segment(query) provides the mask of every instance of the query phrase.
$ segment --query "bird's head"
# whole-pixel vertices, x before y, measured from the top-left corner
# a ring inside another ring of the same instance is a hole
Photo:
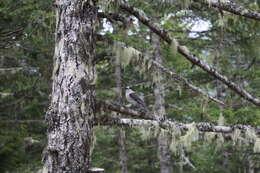
[[[128,90],[131,88],[128,86],[126,86],[125,89]]]

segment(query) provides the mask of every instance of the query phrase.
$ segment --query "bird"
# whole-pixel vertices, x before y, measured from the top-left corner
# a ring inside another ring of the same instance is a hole
[[[127,86],[125,92],[125,96],[127,101],[133,105],[146,111],[148,110],[146,105],[145,102],[144,102],[142,97],[141,97],[135,92]]]

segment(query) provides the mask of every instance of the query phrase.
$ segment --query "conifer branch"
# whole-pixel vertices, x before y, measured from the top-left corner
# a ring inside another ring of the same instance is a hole
[[[232,90],[245,99],[254,104],[258,106],[260,106],[260,99],[257,98],[249,93],[241,87],[227,78],[227,77],[221,74],[214,68],[207,64],[201,60],[195,55],[190,52],[185,46],[182,46],[177,43],[177,49],[180,54],[181,54],[188,60],[195,65],[199,66],[201,68],[205,71],[207,72],[215,78],[219,80],[229,87]],[[120,8],[128,12],[136,17],[141,22],[148,27],[155,33],[158,35],[165,41],[169,44],[171,44],[174,40],[169,36],[168,32],[160,28],[158,24],[153,23],[151,19],[147,17],[145,13],[143,11],[131,6],[125,1],[123,2],[125,3],[120,3]]]
[[[131,23],[132,23],[132,19],[118,13],[114,13],[108,12],[109,13],[102,12],[98,12],[98,17],[101,18],[105,18],[111,22],[112,23],[114,23],[114,21],[118,21],[122,22],[125,27]]]
[[[166,73],[174,80],[181,82],[181,83],[197,93],[198,93],[223,106],[227,106],[224,102],[216,98],[211,96],[204,91],[200,88],[194,85],[188,81],[189,80],[181,76],[176,73],[165,67],[161,64],[151,58],[147,57],[148,59],[152,64],[153,65],[162,71]],[[106,40],[111,44],[113,44],[113,40],[109,38],[106,39],[106,37],[98,35],[99,38],[100,36],[100,40]],[[144,55],[140,55],[140,57],[145,58],[145,56]],[[136,50],[139,52],[141,51]]]
[[[216,103],[217,103],[223,106],[227,106],[228,105],[224,105],[226,104],[220,100],[216,98],[211,96],[200,88],[196,86],[191,83],[185,78],[181,76],[176,73],[165,67],[161,64],[151,59],[148,60],[151,61],[154,66],[155,66],[172,77],[172,79],[180,82],[184,85],[188,87],[192,90],[206,97],[207,98],[208,98]]]
[[[242,16],[256,20],[260,21],[260,14],[259,12],[247,9],[246,8],[231,1],[227,1],[213,0],[194,0],[192,1],[197,2],[208,6],[211,7],[219,8],[219,9],[232,13],[236,15]]]

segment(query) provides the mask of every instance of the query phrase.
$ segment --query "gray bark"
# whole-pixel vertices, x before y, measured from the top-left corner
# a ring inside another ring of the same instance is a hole
[[[165,119],[165,112],[166,114],[165,107],[165,101],[164,97],[165,95],[164,91],[165,89],[163,81],[163,73],[158,69],[156,69],[154,77],[154,94],[155,98],[154,111],[154,119],[158,121]],[[169,139],[170,138],[165,135],[161,134],[160,133],[157,139],[157,150],[160,163],[160,172],[163,173],[172,173],[173,169],[171,163],[172,163],[171,158],[171,154],[169,147],[170,143]],[[153,60],[161,64],[162,63],[161,54],[160,39],[156,34],[152,34],[152,38],[151,38],[153,49]]]
[[[124,128],[120,128],[119,131],[118,141],[119,145],[119,161],[121,173],[127,173],[128,171],[127,167],[128,165],[128,161],[126,147],[126,136]]]
[[[168,120],[162,121],[164,122],[159,122],[155,120],[134,119],[126,118],[115,118],[107,116],[103,116],[105,117],[99,117],[96,121],[96,125],[108,125],[132,127],[136,125],[137,126],[152,126],[159,127],[165,129],[170,129],[175,126],[179,127],[183,130],[188,130],[189,128],[192,124],[185,124],[180,122]],[[254,130],[257,135],[260,135],[260,127],[253,127],[248,125],[244,125],[238,124],[231,126],[220,126],[205,122],[200,122],[202,123],[197,123],[195,124],[198,131],[203,132],[227,133],[232,133],[236,129],[240,130],[244,132],[249,129]],[[127,113],[131,113],[131,111],[126,111],[125,114],[132,115],[136,115],[134,114],[129,114]],[[114,109],[110,109],[108,110],[113,110],[115,111],[114,107],[111,107]],[[110,108],[110,106],[106,107],[106,108]],[[118,110],[121,112],[122,114],[122,110]]]
[[[44,165],[43,172],[54,173],[86,173],[90,167],[90,155],[92,140],[92,131],[95,109],[95,104],[94,100],[95,96],[94,86],[95,82],[95,66],[93,62],[95,57],[95,40],[94,36],[95,30],[95,26],[97,19],[97,12],[95,0],[75,0],[71,1],[63,0],[57,0],[55,5],[56,7],[56,30],[54,62],[52,92],[51,102],[48,110],[46,114],[46,121],[48,126],[47,133],[48,142],[43,157],[43,161]]]
[[[246,166],[245,171],[245,173],[254,173],[255,171],[254,172],[254,167],[255,165],[251,155],[248,155],[246,158],[245,168]]]
[[[247,9],[242,6],[239,5],[231,1],[227,1],[221,2],[218,0],[193,0],[196,2],[204,4],[208,6],[210,6],[218,8],[222,10],[227,11],[229,12],[237,15],[242,16],[256,20],[260,21],[260,14],[259,12]]]
[[[127,173],[128,171],[127,167],[128,159],[127,161],[126,143],[126,138],[125,131],[122,127],[121,129],[120,127],[118,136],[119,152],[119,162],[121,173]],[[116,85],[116,97],[118,102],[121,103],[122,103],[122,87],[123,87],[122,83],[121,70],[121,66],[120,57],[116,56],[115,63],[115,67]]]

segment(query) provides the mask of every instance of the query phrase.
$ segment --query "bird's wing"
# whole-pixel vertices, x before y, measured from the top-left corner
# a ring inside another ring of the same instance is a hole
[[[146,107],[145,103],[144,103],[136,93],[130,93],[129,96],[139,104],[144,107]]]

